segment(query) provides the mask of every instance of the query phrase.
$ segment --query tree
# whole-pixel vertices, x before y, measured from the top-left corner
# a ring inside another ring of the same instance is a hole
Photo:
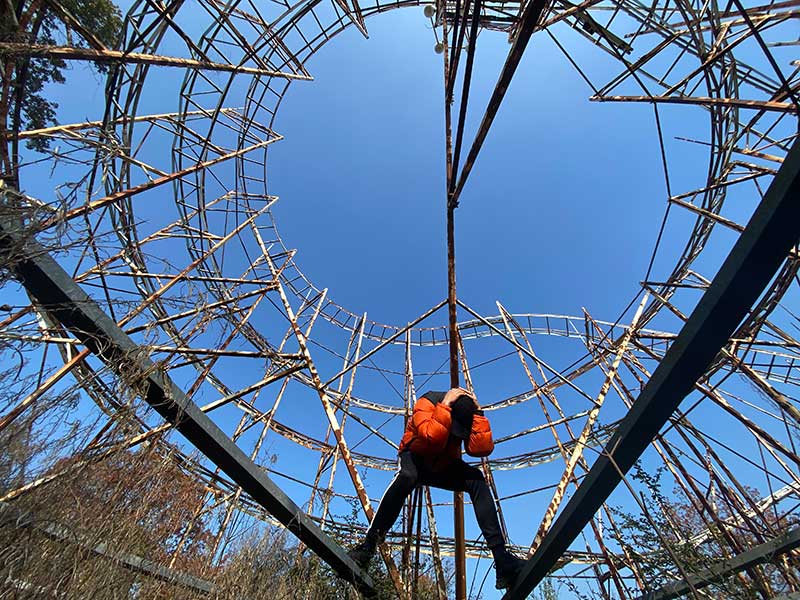
[[[92,33],[95,38],[108,47],[114,47],[118,39],[122,23],[120,11],[111,0],[7,0],[0,8],[0,43],[86,46],[85,41],[66,24],[64,15]],[[15,140],[7,147],[9,133],[45,127],[56,124],[57,103],[47,98],[43,92],[49,83],[65,83],[66,63],[61,59],[35,58],[0,50],[3,82],[0,98],[0,125],[6,144],[2,144],[2,164],[4,176],[12,176],[16,166],[17,145]],[[26,142],[27,147],[39,151],[47,150],[49,140],[45,137],[35,137]],[[107,67],[95,62],[95,68],[103,73]]]
[[[714,501],[713,494],[708,494],[715,506],[717,521],[707,518],[690,503],[666,496],[662,489],[661,479],[663,468],[650,475],[636,465],[632,478],[644,485],[653,501],[646,513],[633,513],[615,510],[621,534],[617,540],[633,558],[643,579],[651,589],[656,589],[681,578],[680,568],[688,575],[702,571],[719,563],[722,558],[729,555],[729,543],[719,528],[718,521],[736,523],[739,519],[725,501]],[[731,526],[730,530],[744,550],[759,544],[780,532],[797,525],[798,517],[788,512],[766,510],[760,520],[763,530],[758,535],[746,527]],[[762,598],[753,585],[733,575],[704,589],[713,597],[739,600]],[[761,566],[764,579],[775,593],[790,591],[790,586],[774,563]],[[759,497],[754,489],[744,488],[753,505]],[[701,539],[696,535],[703,532],[709,533]]]

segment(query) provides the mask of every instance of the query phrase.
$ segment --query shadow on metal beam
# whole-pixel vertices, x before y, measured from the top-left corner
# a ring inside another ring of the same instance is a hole
[[[147,352],[134,343],[73,280],[56,262],[41,244],[22,235],[19,223],[11,218],[0,218],[0,250],[9,261],[8,252],[14,252],[11,268],[15,276],[44,308],[135,390],[159,413],[229,477],[331,567],[339,576],[353,584],[367,597],[374,597],[374,585],[370,577],[353,562],[339,545],[331,539],[251,460],[231,440],[207,415],[182,392],[166,373],[162,372],[147,356]],[[1,189],[0,204],[8,204],[11,193]]]
[[[604,450],[522,571],[514,587],[504,596],[504,600],[519,600],[526,597],[549,572],[620,482],[622,477],[638,459],[709,366],[765,288],[800,237],[800,141],[796,141],[748,224],[700,301]]]

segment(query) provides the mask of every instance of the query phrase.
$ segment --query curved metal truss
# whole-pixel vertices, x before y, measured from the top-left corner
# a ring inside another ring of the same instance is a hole
[[[266,172],[269,147],[283,138],[273,124],[290,85],[314,85],[305,64],[328,41],[351,25],[366,35],[369,18],[390,10],[427,4],[414,0],[361,3],[355,0],[145,2],[135,2],[126,17],[120,46],[111,50],[85,34],[85,46],[20,48],[5,43],[5,51],[68,60],[98,60],[110,63],[105,105],[94,121],[13,133],[20,139],[48,138],[58,198],[25,198],[42,221],[40,235],[56,235],[76,280],[241,449],[271,474],[322,528],[348,541],[358,536],[395,466],[397,442],[415,397],[446,374],[449,338],[443,301],[406,325],[381,324],[335,303],[335,293],[314,287],[277,231]],[[508,391],[484,407],[495,424],[496,452],[481,465],[494,491],[504,528],[520,551],[533,551],[655,369],[715,274],[719,252],[739,236],[798,134],[799,62],[788,60],[785,48],[795,48],[800,4],[794,0],[749,6],[693,0],[588,0],[547,2],[533,35],[552,37],[590,86],[594,102],[650,102],[658,125],[668,186],[667,211],[692,220],[688,236],[666,218],[662,235],[685,244],[667,269],[653,272],[620,320],[514,312],[497,303],[497,313],[486,316],[459,302],[459,358],[464,380],[502,378]],[[607,598],[634,598],[649,588],[643,557],[626,544],[620,512],[631,511],[661,523],[668,517],[661,493],[671,497],[700,529],[685,542],[700,550],[712,540],[724,559],[774,539],[798,516],[800,459],[798,452],[800,357],[797,331],[798,253],[788,254],[776,278],[639,462],[644,473],[662,473],[662,487],[628,476],[564,556],[552,576]],[[112,373],[91,363],[81,343],[34,306],[22,307],[3,321],[2,338],[42,353],[55,345],[63,361],[5,415],[4,424],[26,411],[41,394],[73,379],[109,420],[101,432],[111,436],[120,413],[125,415],[125,448],[152,441],[168,445],[182,468],[204,482],[208,493],[195,515],[220,514],[214,553],[254,523],[273,521],[269,514],[208,460],[195,454],[149,409],[132,414],[116,396]],[[660,119],[666,104],[692,105],[708,115],[708,128],[679,144],[707,149],[705,175],[686,191],[669,182],[669,129]],[[431,557],[438,584],[446,588],[445,564],[453,549],[449,499],[426,490],[421,551]],[[762,598],[780,590],[800,590],[797,556],[789,553],[738,574],[740,585]],[[526,3],[488,1],[479,4],[478,27],[515,40]],[[577,34],[616,64],[618,74],[608,79],[572,59],[562,40]],[[401,550],[398,585],[411,590],[412,513],[408,510],[388,541]],[[434,6],[437,37],[450,38],[456,14],[470,21],[475,4],[441,1]],[[468,531],[469,569],[480,574],[489,567],[481,541]],[[163,94],[164,71],[184,75],[176,96]],[[6,501],[53,480],[47,476],[6,494]],[[31,164],[13,164],[22,190]],[[676,560],[674,579],[688,576]],[[353,504],[359,508],[357,523],[348,517]]]

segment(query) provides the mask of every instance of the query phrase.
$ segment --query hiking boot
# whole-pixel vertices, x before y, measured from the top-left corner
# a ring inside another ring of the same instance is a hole
[[[348,555],[362,570],[366,569],[371,559],[375,553],[376,547],[375,543],[370,543],[370,540],[366,539],[349,550]]]
[[[496,580],[496,589],[506,589],[511,587],[515,582],[526,562],[524,559],[520,558],[507,550],[503,550],[495,560]]]

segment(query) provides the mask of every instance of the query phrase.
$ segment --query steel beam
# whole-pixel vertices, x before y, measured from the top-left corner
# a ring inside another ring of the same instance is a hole
[[[451,178],[454,183],[458,176],[458,182],[452,189],[448,189],[449,195],[449,205],[458,206],[459,197],[501,104],[530,39],[542,15],[549,0],[529,0],[520,18],[520,26],[489,102],[462,170],[458,175],[454,171]]]
[[[229,477],[330,566],[340,577],[351,582],[369,597],[374,596],[373,581],[347,555],[344,550],[326,535],[265,473],[263,469],[250,460],[207,415],[178,388],[171,378],[147,357],[147,352],[135,343],[103,311],[98,304],[83,291],[38,242],[23,235],[17,222],[0,218],[0,250],[3,261],[36,300],[66,328],[83,342],[89,350],[117,373],[159,413]],[[7,202],[6,198],[0,198],[0,203]]]
[[[734,557],[719,562],[709,568],[692,575],[685,581],[677,581],[669,584],[659,589],[640,596],[637,600],[671,600],[689,593],[694,589],[700,589],[746,569],[769,561],[774,557],[784,554],[800,546],[800,527],[791,530],[769,541],[754,547]]]
[[[114,50],[100,50],[80,47],[58,46],[9,42],[0,42],[0,55],[9,56],[21,56],[52,59],[57,60],[70,60],[91,61],[105,63],[116,63],[137,64],[228,72],[236,74],[244,74],[265,77],[273,77],[291,80],[300,80],[313,81],[312,76],[226,63],[218,63],[186,58],[137,53]]]
[[[710,365],[767,285],[800,237],[800,141],[796,141],[747,226],[666,354],[582,483],[524,568],[514,586],[504,595],[504,600],[520,600],[526,597],[549,572],[621,481],[622,477],[639,458]]]
[[[39,532],[51,539],[70,544],[76,544],[83,548],[87,548],[93,553],[109,560],[130,571],[141,573],[149,577],[202,594],[212,594],[217,590],[212,583],[197,577],[171,569],[142,557],[133,554],[112,550],[107,544],[91,541],[85,536],[54,522],[36,519],[31,513],[22,511],[4,502],[0,504],[0,523],[4,525],[24,529],[31,529]]]

